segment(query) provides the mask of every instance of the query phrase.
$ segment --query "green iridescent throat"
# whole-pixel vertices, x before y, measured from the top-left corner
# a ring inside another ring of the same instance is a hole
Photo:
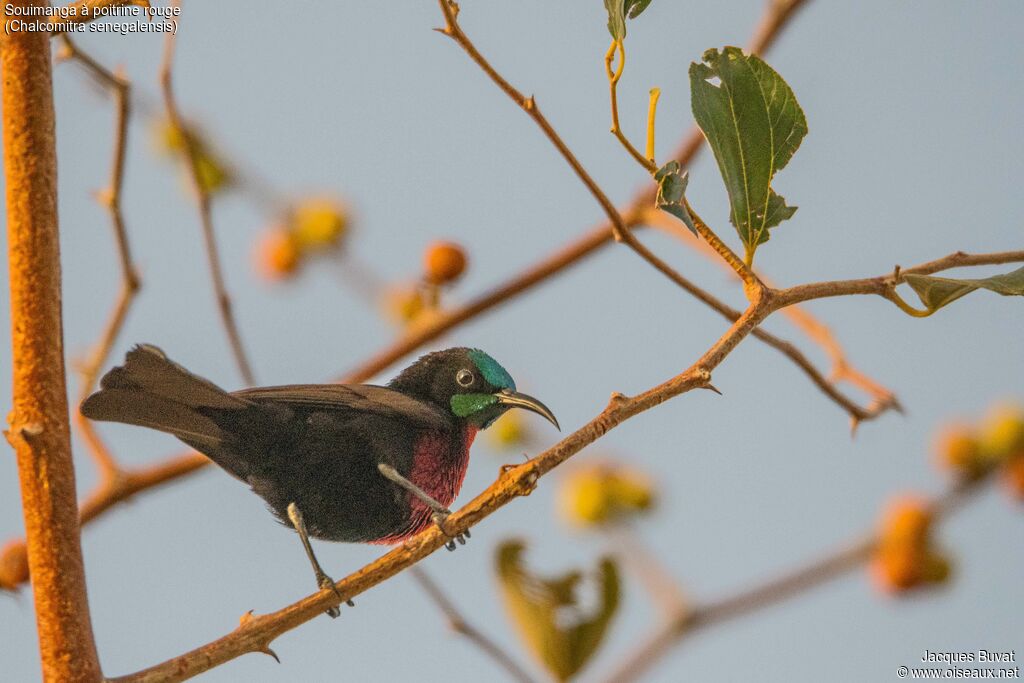
[[[491,394],[458,394],[451,397],[450,402],[453,413],[458,417],[465,418],[478,412],[492,405],[497,402],[497,397]]]

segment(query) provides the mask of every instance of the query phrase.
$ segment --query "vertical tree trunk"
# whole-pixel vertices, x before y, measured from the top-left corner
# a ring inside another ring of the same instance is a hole
[[[2,105],[13,354],[13,405],[7,437],[16,451],[44,680],[51,681],[100,681],[101,673],[91,627],[80,544],[73,465],[71,458],[62,333],[60,268],[57,215],[55,130],[52,92],[49,33],[17,31],[0,36],[0,73],[3,82]],[[4,0],[16,7],[47,6],[46,0]],[[22,16],[28,22],[47,18]]]

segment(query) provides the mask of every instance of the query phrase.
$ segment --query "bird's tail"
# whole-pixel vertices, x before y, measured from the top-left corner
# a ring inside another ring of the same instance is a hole
[[[142,343],[129,351],[124,365],[113,368],[101,380],[101,388],[82,403],[80,409],[84,416],[94,420],[119,422],[147,427],[171,434],[207,454],[217,449],[227,435],[211,417],[221,410],[242,409],[252,405],[242,399],[234,397],[207,380],[193,374],[172,361],[157,347]]]

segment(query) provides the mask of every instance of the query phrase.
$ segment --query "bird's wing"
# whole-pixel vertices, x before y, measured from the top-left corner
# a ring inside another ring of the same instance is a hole
[[[426,402],[415,399],[395,390],[373,385],[291,385],[253,388],[232,392],[233,396],[258,402],[262,401],[329,410],[352,411],[374,414],[383,417],[398,420],[428,429],[444,430],[450,427],[450,420],[442,410]]]

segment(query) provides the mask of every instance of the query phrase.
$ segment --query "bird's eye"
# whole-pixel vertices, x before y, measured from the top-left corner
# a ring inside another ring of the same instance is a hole
[[[475,378],[472,372],[467,369],[460,369],[456,375],[456,382],[463,387],[469,387],[473,385]]]

